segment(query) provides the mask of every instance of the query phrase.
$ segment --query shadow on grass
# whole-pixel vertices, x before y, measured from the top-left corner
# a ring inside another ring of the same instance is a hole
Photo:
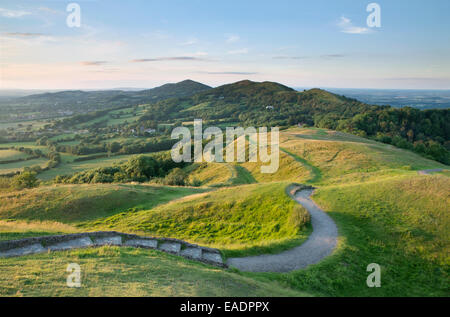
[[[316,167],[306,160],[295,154],[289,151],[284,148],[280,148],[281,150],[292,157],[297,161],[301,163],[309,170],[311,174],[311,178],[304,183],[315,183],[319,182],[322,178],[322,174],[319,168]]]
[[[257,183],[256,179],[251,174],[247,169],[242,166],[238,165],[234,165],[234,167],[237,173],[237,176],[231,180],[231,184],[234,185],[248,184]]]
[[[0,241],[13,240],[35,237],[44,236],[55,235],[66,234],[66,232],[57,232],[53,231],[49,232],[35,231],[28,231],[26,232],[0,232]]]
[[[299,237],[291,239],[287,239],[280,241],[273,241],[269,243],[263,245],[259,245],[240,248],[234,249],[222,249],[221,251],[225,259],[233,257],[238,257],[255,256],[264,254],[277,254],[287,250],[291,249],[300,245],[306,241],[312,232],[312,227],[310,223],[302,228],[300,234],[299,232]]]

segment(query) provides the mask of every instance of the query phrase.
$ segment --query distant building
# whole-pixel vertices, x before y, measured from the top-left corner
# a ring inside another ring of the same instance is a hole
[[[156,130],[151,128],[147,128],[149,129],[145,129],[144,132],[147,133],[151,134],[156,132]]]

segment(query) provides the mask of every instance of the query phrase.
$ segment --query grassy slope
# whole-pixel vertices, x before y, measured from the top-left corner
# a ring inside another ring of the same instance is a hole
[[[311,182],[319,186],[314,198],[337,222],[340,236],[338,248],[333,255],[308,269],[286,274],[266,274],[240,273],[255,278],[270,278],[287,283],[292,287],[318,295],[335,296],[446,296],[449,291],[450,220],[448,210],[450,204],[448,166],[422,158],[413,153],[345,134],[315,129],[295,129],[303,134],[301,138],[296,135],[282,135],[282,145],[305,156],[294,155],[301,163],[311,167],[312,177]],[[367,265],[374,262],[382,266],[382,288],[370,288],[366,287]],[[423,168],[443,168],[448,170],[432,176],[419,176],[415,170]]]
[[[287,282],[293,287],[321,295],[334,296],[444,296],[448,295],[450,259],[449,231],[450,219],[448,212],[450,179],[444,176],[405,176],[392,179],[345,186],[332,186],[319,189],[314,198],[330,215],[337,222],[340,236],[338,249],[333,255],[322,262],[305,270],[282,275],[272,274],[273,279]],[[368,274],[365,269],[369,263],[377,263],[381,265],[381,288],[369,288],[365,285]]]
[[[233,176],[233,170],[228,164],[224,163],[213,163],[205,164],[207,163],[198,164],[196,163],[187,167],[186,170],[189,174],[189,181],[193,181],[195,179],[201,182],[202,185],[207,185],[207,186],[223,184],[227,184]]]
[[[286,183],[271,183],[262,185],[256,184],[222,189],[202,195],[159,206],[155,208],[131,213],[120,213],[110,217],[87,222],[82,226],[88,229],[111,229],[167,237],[175,237],[202,244],[220,248],[225,251],[225,255],[235,255],[252,254],[264,252],[274,252],[291,247],[307,237],[308,229],[304,228],[299,217],[295,202],[285,194]],[[306,212],[302,208],[300,213]]]
[[[119,184],[115,185],[109,184],[97,184],[95,185],[62,185],[42,187],[16,192],[0,193],[0,199],[2,203],[0,207],[0,219],[4,220],[0,224],[0,238],[17,237],[30,230],[36,233],[80,231],[75,227],[79,222],[105,218],[120,212],[134,213],[138,210],[151,208],[155,206],[184,196],[202,192],[206,189],[141,185]]]
[[[282,149],[304,162],[311,170],[315,170],[316,176],[310,181],[319,185],[340,184],[365,181],[404,174],[408,174],[412,170],[435,168],[446,168],[445,165],[429,160],[409,151],[398,149],[388,145],[372,141],[347,134],[319,129],[291,129],[281,135],[280,141]]]
[[[301,164],[298,164],[295,159],[280,150],[279,170],[275,173],[261,173],[261,166],[269,165],[268,163],[256,162],[247,162],[239,164],[248,171],[257,182],[291,181],[296,182],[302,182],[309,178],[309,174],[308,170]]]
[[[16,258],[0,259],[0,296],[228,296],[309,296],[303,292],[287,289],[272,281],[256,281],[250,278],[237,275],[222,269],[198,263],[157,251],[140,249],[111,247],[78,250],[67,252],[59,252]],[[68,275],[66,268],[69,263],[78,263],[81,267],[81,288],[70,288],[66,286],[66,279]]]

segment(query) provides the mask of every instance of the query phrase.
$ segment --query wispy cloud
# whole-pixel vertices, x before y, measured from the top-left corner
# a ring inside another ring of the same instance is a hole
[[[39,37],[46,36],[45,34],[41,33],[37,33],[19,32],[11,32],[7,33],[1,33],[4,35],[8,37],[25,38],[34,38]]]
[[[57,15],[58,14],[65,14],[65,12],[64,11],[56,10],[46,7],[39,7],[38,10],[44,12]]]
[[[273,59],[284,60],[297,60],[309,58],[306,56],[274,56]]]
[[[198,43],[198,39],[194,38],[190,38],[192,39],[189,39],[186,41],[179,44],[185,46],[193,45],[197,43]]]
[[[198,57],[188,56],[179,56],[175,57],[164,57],[152,58],[138,59],[134,59],[130,61],[134,63],[148,62],[167,61],[205,61],[208,59]]]
[[[248,72],[230,71],[226,71],[224,72],[200,72],[200,73],[216,75],[253,75],[260,74],[257,72]]]
[[[324,58],[328,58],[326,59],[333,58],[341,58],[346,56],[343,54],[328,54],[326,55],[322,55],[319,57]]]
[[[229,43],[234,43],[240,40],[240,36],[233,34],[230,34],[226,35],[226,42]]]
[[[241,54],[246,54],[248,53],[248,49],[247,48],[243,48],[241,49],[231,50],[226,53],[232,55]]]
[[[30,15],[31,13],[26,11],[18,10],[13,10],[2,8],[0,8],[0,16],[10,18],[18,18],[26,15]]]
[[[351,34],[367,34],[372,32],[372,30],[366,27],[360,27],[353,25],[352,21],[346,17],[342,16],[339,20],[337,24],[337,25],[340,29],[341,32]]]
[[[80,64],[84,66],[98,66],[108,63],[107,61],[82,61]]]

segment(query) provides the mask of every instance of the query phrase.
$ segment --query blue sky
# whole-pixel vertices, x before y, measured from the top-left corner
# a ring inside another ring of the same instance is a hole
[[[229,0],[225,1],[203,0],[178,1],[98,0],[75,1],[81,7],[81,27],[69,28],[66,23],[66,6],[72,1],[37,1],[3,0],[0,4],[0,46],[1,88],[78,89],[93,89],[119,87],[151,87],[188,78],[215,86],[244,79],[276,81],[294,87],[450,89],[450,0],[419,1],[415,0],[376,1],[381,9],[381,28],[367,27],[367,5],[373,1],[344,0],[336,1],[298,1]]]

